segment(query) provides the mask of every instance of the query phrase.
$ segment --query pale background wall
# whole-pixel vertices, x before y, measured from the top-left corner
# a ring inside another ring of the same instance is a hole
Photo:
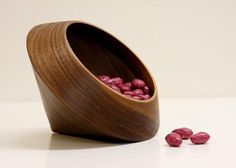
[[[117,37],[131,48],[147,65],[156,79],[159,89],[160,97],[217,97],[236,96],[236,0],[123,0],[116,1],[110,0],[23,0],[19,1],[13,0],[0,0],[0,16],[1,20],[0,43],[0,101],[32,101],[40,99],[39,94],[27,54],[26,49],[25,41],[27,33],[31,27],[40,23],[47,22],[65,20],[83,20],[94,24],[108,31]]]

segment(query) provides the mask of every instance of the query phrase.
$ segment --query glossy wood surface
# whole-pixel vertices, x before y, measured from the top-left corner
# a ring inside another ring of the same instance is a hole
[[[94,26],[85,23],[74,21],[61,22],[42,24],[35,27],[29,32],[27,39],[27,46],[28,52],[36,78],[45,109],[52,131],[70,135],[79,136],[116,139],[128,141],[140,141],[148,139],[154,136],[158,130],[159,126],[159,112],[157,90],[155,83],[149,72],[136,55],[114,37],[102,30]],[[112,90],[95,77],[101,74],[108,74],[112,76],[120,76],[128,81],[135,77],[143,79],[150,87],[152,97],[147,100],[138,100],[130,99]]]

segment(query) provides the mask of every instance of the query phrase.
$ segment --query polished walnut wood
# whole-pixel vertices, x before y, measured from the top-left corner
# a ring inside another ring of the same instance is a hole
[[[104,31],[94,26],[85,23],[74,21],[61,22],[42,24],[35,27],[29,32],[27,39],[27,46],[28,52],[36,78],[43,102],[52,131],[64,134],[79,136],[106,138],[130,141],[140,141],[148,139],[155,135],[159,127],[159,115],[157,89],[154,81],[147,69],[137,56],[118,40]],[[107,74],[113,76],[119,76],[129,81],[135,77],[143,79],[151,89],[151,98],[147,100],[139,100],[131,99],[114,91],[97,79],[96,75]]]

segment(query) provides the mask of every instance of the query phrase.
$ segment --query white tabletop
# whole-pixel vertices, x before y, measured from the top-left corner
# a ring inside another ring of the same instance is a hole
[[[222,99],[160,99],[161,125],[160,130],[156,136],[150,140],[138,143],[120,144],[115,144],[62,135],[51,132],[42,104],[37,102],[0,103],[0,168],[13,168],[17,167],[28,168],[63,168],[67,167],[72,168],[90,168],[94,167],[99,168],[128,168],[132,167],[137,168],[171,168],[175,167],[188,168],[199,168],[212,167],[216,168],[229,167],[236,167],[235,159],[236,143],[236,136],[235,134],[236,126],[235,122],[236,118],[236,98],[226,98]],[[210,141],[204,145],[192,145],[189,140],[184,142],[180,148],[169,147],[165,142],[164,138],[172,129],[183,126],[189,127],[196,131],[205,131],[210,133],[211,137]]]

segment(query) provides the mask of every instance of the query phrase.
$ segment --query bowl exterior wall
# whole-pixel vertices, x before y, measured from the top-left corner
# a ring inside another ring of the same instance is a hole
[[[66,38],[66,31],[68,26],[78,22],[74,21],[58,22],[39,25],[33,28],[29,33],[27,39],[27,46],[28,52],[44,106],[52,131],[64,134],[79,136],[106,137],[128,141],[140,141],[148,139],[154,136],[158,130],[159,126],[159,109],[157,91],[149,101],[138,101],[129,99],[113,91],[96,79],[78,59],[73,52]]]

